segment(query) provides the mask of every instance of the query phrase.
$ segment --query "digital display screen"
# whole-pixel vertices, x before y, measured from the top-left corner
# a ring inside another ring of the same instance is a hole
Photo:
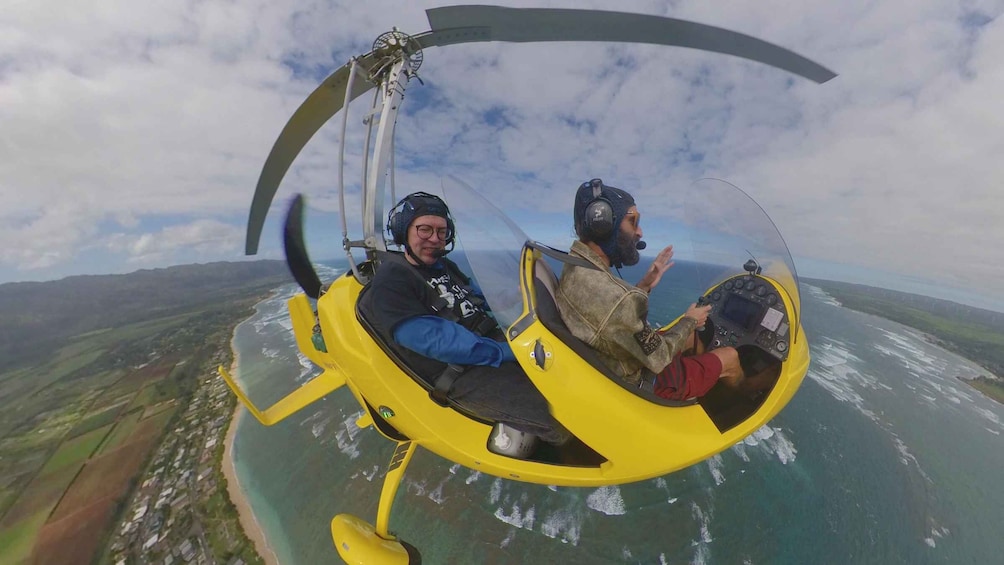
[[[747,330],[753,328],[759,320],[763,312],[763,306],[737,295],[730,295],[725,302],[721,315],[726,319],[734,323]]]

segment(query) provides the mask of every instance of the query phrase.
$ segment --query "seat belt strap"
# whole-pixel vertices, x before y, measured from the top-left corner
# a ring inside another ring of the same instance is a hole
[[[461,374],[466,370],[465,366],[450,363],[447,367],[435,380],[433,388],[430,392],[431,399],[438,404],[445,407],[449,405],[449,400],[448,395],[454,384]]]

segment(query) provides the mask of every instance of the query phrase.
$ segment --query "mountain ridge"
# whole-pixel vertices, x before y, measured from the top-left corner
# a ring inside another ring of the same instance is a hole
[[[282,260],[241,261],[183,265],[156,269],[144,269],[125,274],[103,275],[76,275],[53,281],[4,283],[0,285],[0,371],[29,362],[74,336],[101,329],[125,325],[231,299],[249,292],[265,292],[291,279]]]

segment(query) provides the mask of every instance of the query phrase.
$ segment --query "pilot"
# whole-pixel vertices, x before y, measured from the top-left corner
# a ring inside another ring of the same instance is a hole
[[[641,240],[640,214],[633,198],[628,192],[605,184],[598,178],[579,185],[574,202],[574,225],[578,240],[573,242],[570,254],[584,259],[595,265],[596,269],[568,264],[564,265],[556,295],[556,302],[563,320],[573,335],[597,351],[603,362],[629,385],[645,389],[664,399],[681,400],[705,395],[720,379],[729,386],[739,387],[744,378],[736,348],[724,347],[701,353],[693,352],[699,342],[695,337],[695,329],[705,324],[711,307],[691,304],[678,322],[664,331],[655,331],[647,321],[649,293],[672,265],[673,248],[669,245],[659,253],[637,285],[632,285],[610,273],[610,266],[636,265],[640,260],[639,249],[646,247]]]
[[[434,386],[433,398],[443,404],[451,403],[484,419],[505,424],[501,438],[497,425],[492,437],[495,442],[522,442],[526,433],[557,445],[569,437],[567,432],[550,414],[547,402],[520,367],[496,322],[489,314],[480,292],[460,269],[445,256],[452,248],[456,234],[453,220],[445,202],[437,196],[417,191],[405,197],[389,212],[387,227],[395,243],[404,247],[404,261],[384,261],[377,271],[361,305],[372,314],[372,323],[385,340],[392,340],[407,364],[421,377]]]

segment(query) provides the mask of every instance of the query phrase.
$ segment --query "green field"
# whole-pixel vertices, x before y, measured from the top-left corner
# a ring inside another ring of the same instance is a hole
[[[104,454],[124,443],[133,432],[139,421],[143,413],[143,409],[134,409],[134,411],[130,412],[121,418],[110,433],[105,437],[105,441],[101,443],[97,454]]]
[[[105,347],[121,343],[125,341],[131,341],[150,337],[160,333],[167,329],[185,325],[195,316],[199,314],[201,310],[169,316],[153,318],[117,327],[104,329],[79,335],[71,339],[71,347],[77,347],[85,351],[96,346]]]
[[[87,393],[97,390],[106,385],[110,375],[105,371],[87,370],[103,357],[105,349],[82,352],[76,351],[71,355],[58,354],[51,362],[31,370],[19,370],[0,376],[0,438],[25,431],[43,429],[48,436],[44,438],[35,437],[35,443],[61,440],[63,435],[75,426],[82,414],[91,408]]]
[[[0,523],[0,564],[17,563],[19,559],[27,559],[39,532],[66,489],[77,475],[81,465],[66,467],[44,476],[38,475],[23,492],[18,500],[13,504]]]
[[[102,427],[115,421],[122,409],[124,403],[119,404],[105,409],[99,412],[89,414],[82,419],[68,434],[68,438],[72,438]]]
[[[53,472],[73,463],[82,463],[88,459],[102,442],[112,427],[111,423],[101,428],[96,429],[65,442],[47,462],[40,472],[42,475]]]
[[[137,394],[132,401],[128,409],[130,410],[136,407],[148,407],[176,397],[178,392],[176,386],[174,386],[170,380],[165,381],[163,376],[154,380],[149,381]]]
[[[96,361],[105,353],[105,349],[93,349],[84,351],[71,355],[64,355],[64,350],[60,350],[60,354],[54,361],[50,368],[45,371],[35,384],[40,388],[64,378],[65,377],[90,365]]]
[[[176,406],[176,403],[166,401],[165,402],[161,402],[152,405],[148,405],[144,411],[141,419],[145,421],[145,420],[159,415],[166,411],[173,411]]]
[[[143,418],[139,422],[134,431],[135,437],[140,438],[163,431],[165,427],[170,421],[175,411],[176,406],[167,406],[155,411],[149,415],[144,414]]]
[[[128,275],[90,276],[43,283],[0,284],[0,319],[15,322],[0,325],[0,565],[28,562],[41,530],[59,504],[70,514],[116,475],[113,495],[124,497],[169,422],[216,360],[227,356],[233,328],[266,291],[289,279],[282,262],[243,262],[230,264],[196,265],[141,271]],[[84,527],[102,539],[114,524],[114,511],[94,522],[60,525],[67,533]],[[89,556],[80,556],[82,563],[91,561]]]
[[[29,518],[24,519],[10,527],[0,528],[0,563],[11,565],[16,565],[29,562],[34,544],[39,531],[45,523],[49,513],[49,509],[38,512]]]
[[[1004,404],[1004,381],[983,377],[975,379],[963,379],[963,381],[984,394],[1000,403]]]

